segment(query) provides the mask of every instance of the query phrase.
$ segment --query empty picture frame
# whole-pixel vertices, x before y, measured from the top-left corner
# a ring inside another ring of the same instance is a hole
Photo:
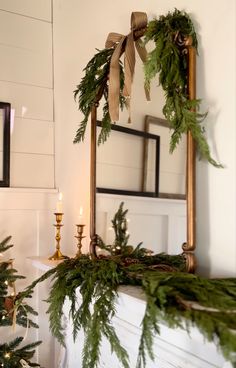
[[[10,103],[2,102],[0,102],[0,187],[9,187],[10,183],[10,117],[11,107]]]
[[[170,140],[172,132],[168,123],[167,120],[147,115],[145,117],[145,132],[158,135],[160,136],[160,160],[159,183],[159,198],[182,199],[186,198],[186,138],[185,135],[172,154],[169,151]],[[147,191],[155,178],[155,174],[148,164],[152,161],[153,151],[152,142],[145,140],[144,155],[143,190]]]
[[[111,128],[112,132],[107,142],[99,146],[97,154],[97,187],[96,189],[97,193],[104,193],[122,195],[150,197],[158,197],[159,191],[159,153],[160,147],[159,140],[159,136],[154,134],[133,129],[118,125],[112,124]],[[151,165],[153,170],[155,173],[155,179],[152,186],[149,186],[149,190],[142,190],[143,160],[143,151],[145,140],[152,142],[153,152],[153,161]],[[98,130],[101,126],[101,122],[97,121]]]

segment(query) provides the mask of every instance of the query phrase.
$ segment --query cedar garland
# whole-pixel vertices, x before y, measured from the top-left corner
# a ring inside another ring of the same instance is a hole
[[[119,285],[134,285],[142,287],[147,299],[146,309],[142,324],[142,330],[137,361],[137,368],[147,367],[147,355],[154,361],[153,343],[155,334],[159,334],[159,325],[163,322],[172,328],[179,327],[188,331],[190,326],[195,326],[201,331],[208,341],[214,341],[226,359],[232,362],[234,368],[236,368],[236,279],[232,278],[224,279],[210,279],[186,273],[185,267],[186,263],[183,255],[173,255],[159,254],[152,256],[147,256],[147,250],[142,248],[140,243],[136,248],[129,245],[126,233],[126,218],[127,210],[123,210],[123,202],[111,222],[115,231],[115,239],[113,244],[105,246],[100,238],[100,243],[108,254],[92,261],[88,255],[84,255],[80,258],[68,259],[46,273],[32,284],[21,294],[21,299],[30,295],[37,284],[52,276],[52,284],[47,301],[49,305],[48,311],[51,331],[61,344],[65,345],[62,321],[63,307],[66,297],[71,301],[70,313],[73,323],[73,336],[75,341],[80,329],[84,329],[85,337],[83,351],[83,368],[99,367],[101,338],[106,337],[119,360],[124,368],[130,368],[128,354],[119,340],[112,323],[112,319],[116,312],[116,299]],[[76,290],[81,291],[82,303],[78,305]]]
[[[187,61],[186,48],[184,48],[184,42],[186,38],[191,37],[193,46],[197,49],[197,37],[193,23],[188,14],[175,9],[173,13],[169,13],[165,16],[161,16],[157,19],[150,21],[144,36],[144,44],[154,40],[155,47],[148,55],[147,61],[144,66],[145,72],[145,86],[150,89],[150,82],[158,73],[159,77],[159,83],[162,87],[165,93],[166,100],[163,109],[163,113],[170,125],[170,127],[173,131],[170,143],[170,152],[173,152],[184,134],[190,131],[196,143],[197,150],[200,158],[206,160],[216,167],[223,167],[211,157],[210,149],[205,136],[204,128],[201,124],[205,118],[207,114],[199,112],[201,100],[197,99],[193,100],[188,100],[187,87]],[[103,96],[104,100],[102,124],[102,129],[98,139],[98,143],[104,143],[109,136],[112,124],[109,113],[108,98],[108,84],[110,63],[114,48],[109,48],[97,52],[84,69],[85,75],[74,92],[74,97],[78,102],[79,110],[83,113],[84,117],[77,131],[74,141],[76,143],[83,141],[90,112],[93,105],[98,103]],[[120,108],[123,109],[125,105],[125,99],[122,94],[124,83],[124,73],[122,61],[120,64]]]

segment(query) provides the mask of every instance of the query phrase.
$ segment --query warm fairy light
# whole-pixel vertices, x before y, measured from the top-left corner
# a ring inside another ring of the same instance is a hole
[[[10,353],[8,352],[6,353],[5,353],[4,357],[6,358],[10,358]]]
[[[3,282],[6,284],[4,285],[8,285],[8,281]]]

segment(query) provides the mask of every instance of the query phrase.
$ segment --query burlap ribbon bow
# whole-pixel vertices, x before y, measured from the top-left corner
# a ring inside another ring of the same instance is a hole
[[[133,12],[131,15],[131,32],[127,36],[117,33],[109,33],[105,46],[107,48],[115,47],[111,58],[109,76],[109,90],[108,94],[109,112],[112,123],[119,120],[119,105],[120,83],[120,70],[119,61],[120,57],[124,52],[124,73],[125,77],[124,84],[123,95],[127,97],[131,97],[131,87],[134,75],[135,61],[135,47],[142,61],[145,62],[147,57],[147,52],[145,48],[141,43],[140,38],[143,36],[147,26],[147,14],[142,12]],[[150,101],[148,90],[145,89],[146,97]]]

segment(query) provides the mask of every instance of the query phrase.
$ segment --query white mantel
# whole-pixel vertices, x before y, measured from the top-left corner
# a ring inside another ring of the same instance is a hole
[[[231,364],[225,360],[217,350],[215,344],[204,341],[202,334],[195,328],[191,328],[189,336],[184,330],[178,329],[171,329],[162,324],[160,325],[161,333],[155,337],[154,350],[156,359],[154,363],[148,360],[147,368],[232,368]],[[135,368],[137,353],[141,331],[140,326],[144,313],[146,304],[144,295],[139,287],[125,286],[120,286],[118,293],[117,306],[116,308],[117,312],[114,320],[114,324],[117,333],[123,345],[128,351],[130,359],[130,368]],[[62,368],[78,368],[82,367],[81,361],[82,357],[83,331],[79,333],[76,343],[73,342],[72,331],[72,325],[69,319],[69,302],[67,301],[64,307],[64,314],[66,350],[62,349],[55,367]],[[101,357],[100,368],[123,368],[115,356],[111,354],[109,345],[107,341],[103,341],[101,349]],[[34,266],[45,271],[58,264],[38,257],[32,257],[30,260]],[[78,291],[78,303],[81,298]]]

